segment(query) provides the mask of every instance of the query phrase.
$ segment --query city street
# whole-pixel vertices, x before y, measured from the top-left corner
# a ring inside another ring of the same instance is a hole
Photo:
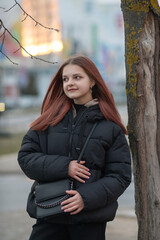
[[[64,101],[62,107],[63,96],[62,92],[76,103],[82,104],[96,97],[101,101],[100,107],[105,117],[105,110],[108,118],[118,122],[118,117],[114,110],[114,105],[110,92],[112,94],[123,124],[127,129],[128,119],[126,93],[136,95],[136,86],[135,81],[126,82],[126,77],[131,69],[137,77],[135,63],[139,64],[137,56],[133,67],[127,60],[127,44],[134,48],[134,42],[126,38],[127,31],[129,31],[128,25],[124,24],[123,5],[122,0],[115,0],[75,1],[71,0],[47,1],[41,0],[37,1],[29,0],[1,0],[0,7],[1,14],[0,19],[0,46],[0,120],[0,240],[28,240],[35,220],[29,217],[26,211],[27,198],[33,182],[25,176],[17,162],[17,156],[23,137],[33,122],[41,115],[41,105],[45,120],[51,122],[49,118],[55,112],[54,119],[59,113],[61,117],[67,101]],[[138,228],[135,212],[134,189],[134,178],[132,182],[123,195],[118,199],[119,207],[114,221],[107,223],[106,240],[136,240]],[[113,144],[119,129],[115,127],[110,135],[102,123],[102,136],[100,131],[93,142],[92,156],[95,150],[95,159],[99,160],[97,147],[96,143],[97,139],[109,146],[111,142],[103,138],[103,133],[110,137]],[[73,80],[84,80],[84,89],[80,81],[75,81],[73,89],[66,87],[67,91],[74,95],[66,95],[64,84],[64,76]],[[75,55],[83,55],[89,58],[89,62],[83,57],[72,59],[62,65],[64,60]],[[117,149],[113,147],[116,156],[123,159],[123,151],[118,156]],[[69,63],[70,70],[65,73],[64,67]],[[97,112],[95,116],[96,121],[102,121]],[[138,36],[139,32],[130,37],[133,41]],[[85,79],[85,75],[91,84],[90,89]],[[133,9],[137,13],[143,15],[143,11]],[[60,145],[67,147],[67,141],[62,145],[60,140]],[[108,85],[109,93],[102,80]],[[106,153],[102,148],[102,154],[104,158]],[[77,140],[81,140],[80,136],[76,135]],[[94,117],[86,121],[94,121]],[[95,161],[95,169],[99,166]],[[79,65],[79,71],[74,67]],[[81,119],[76,126],[81,125]],[[95,63],[99,72],[94,68]],[[112,162],[117,163],[116,157]],[[138,53],[133,50],[133,55]],[[80,134],[76,128],[76,134]]]

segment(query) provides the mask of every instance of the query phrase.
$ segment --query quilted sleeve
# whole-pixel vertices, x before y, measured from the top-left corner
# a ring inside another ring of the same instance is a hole
[[[106,152],[106,160],[105,167],[103,173],[103,177],[98,180],[98,181],[86,184],[77,189],[83,199],[86,210],[90,210],[98,208],[105,206],[110,203],[116,201],[118,198],[125,190],[129,185],[131,181],[131,159],[129,147],[125,137],[121,129],[118,133],[114,134],[114,140],[110,148]]]
[[[68,166],[71,159],[67,156],[53,155],[44,154],[41,149],[40,147],[39,136],[37,132],[30,129],[24,137],[18,155],[18,161],[21,168],[26,175],[30,178],[40,182],[52,181],[68,177]]]

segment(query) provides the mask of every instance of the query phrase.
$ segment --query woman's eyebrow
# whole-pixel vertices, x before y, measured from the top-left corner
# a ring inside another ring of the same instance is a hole
[[[77,73],[73,74],[73,76],[80,75],[82,74],[80,73]]]
[[[73,74],[72,75],[72,76],[81,75],[81,73],[75,73]],[[61,75],[64,77],[68,77],[68,75]]]

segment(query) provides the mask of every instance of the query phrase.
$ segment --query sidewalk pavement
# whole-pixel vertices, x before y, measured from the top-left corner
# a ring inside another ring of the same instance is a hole
[[[35,220],[30,218],[25,211],[15,211],[11,212],[4,212],[0,213],[1,214],[0,227],[0,239],[3,240],[28,240],[29,238],[30,233],[32,229],[32,226],[35,222]],[[128,217],[122,216],[117,215],[114,221],[110,222],[107,224],[106,235],[106,240],[136,240],[137,238],[137,228],[136,219],[132,217]]]
[[[18,165],[17,157],[17,153],[10,153],[12,154],[0,155],[0,174],[16,173],[20,173],[23,171],[19,168],[21,167]]]
[[[18,209],[20,210],[8,211],[1,211],[0,214],[1,215],[0,220],[0,239],[5,240],[28,240],[30,232],[31,232],[32,226],[35,222],[35,220],[30,218],[24,210]],[[114,221],[107,223],[106,238],[108,240],[137,240],[137,221],[133,209],[123,208],[118,209],[116,217]],[[11,154],[5,155],[0,156],[0,175],[13,174],[18,174],[22,173],[22,172],[17,162],[17,154]]]

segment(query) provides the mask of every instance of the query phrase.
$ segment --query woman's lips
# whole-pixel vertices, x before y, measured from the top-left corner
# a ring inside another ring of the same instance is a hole
[[[76,91],[78,89],[70,89],[67,91]]]

